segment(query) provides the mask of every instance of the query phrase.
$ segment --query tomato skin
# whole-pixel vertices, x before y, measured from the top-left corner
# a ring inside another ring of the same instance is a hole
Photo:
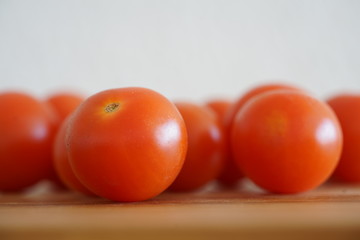
[[[262,188],[275,193],[297,193],[315,188],[325,181],[334,170],[338,162],[342,147],[342,135],[339,123],[334,113],[328,105],[314,98],[299,92],[289,91],[273,91],[254,97],[237,113],[232,130],[232,148],[235,159],[244,174]]]
[[[179,112],[173,103],[157,92],[148,89],[133,87],[107,90],[96,94],[86,99],[75,112],[66,135],[67,147],[71,166],[79,180],[91,191],[98,195],[112,200],[125,202],[146,200],[163,192],[174,180],[180,171],[185,158],[187,147],[187,137],[185,124]]]
[[[30,186],[47,177],[52,168],[51,155],[51,148],[57,119],[55,115],[47,105],[27,94],[18,92],[4,92],[0,94],[0,108],[3,114],[0,117],[0,191],[18,191]]]
[[[46,99],[46,102],[53,107],[58,116],[60,120],[60,124],[64,121],[66,117],[67,117],[73,112],[74,112],[77,107],[84,101],[84,97],[78,94],[72,93],[61,92],[53,94]]]
[[[223,130],[221,125],[218,120],[216,114],[211,109],[190,103],[183,102],[175,103],[181,114],[185,122],[188,136],[188,150],[183,168],[174,182],[170,187],[169,190],[174,191],[192,191],[204,186],[211,181],[216,179],[216,178],[220,173],[224,165],[225,157],[225,150]]]
[[[79,94],[67,92],[59,92],[51,95],[44,102],[49,105],[54,111],[57,115],[58,119],[57,128],[56,126],[58,132],[63,122],[85,99]],[[58,190],[61,189],[66,189],[66,186],[64,186],[63,182],[58,175],[54,167],[49,175],[48,179],[53,183],[54,183]],[[54,157],[54,152],[53,155]],[[69,184],[64,184],[67,185]],[[72,189],[74,188],[69,188]]]
[[[339,120],[342,128],[343,133],[344,143],[342,154],[338,165],[333,175],[334,179],[347,182],[360,183],[360,95],[342,94],[333,97],[326,102],[331,106]]]
[[[260,94],[267,92],[278,90],[291,90],[300,91],[298,88],[283,84],[276,83],[272,84],[268,84],[260,85],[251,89],[237,99],[228,109],[225,114],[223,122],[224,122],[226,138],[230,141],[230,137],[232,125],[234,121],[236,115],[247,102],[254,97]],[[243,174],[237,166],[232,155],[231,144],[230,145],[229,155],[226,162],[225,167],[222,173],[219,177],[219,181],[223,186],[233,187],[237,184],[239,180],[243,178]]]
[[[68,188],[74,191],[87,195],[95,195],[91,191],[86,188],[78,179],[75,175],[72,169],[70,164],[66,146],[65,138],[69,123],[71,120],[69,115],[63,122],[60,128],[57,132],[54,142],[53,149],[53,161],[56,173],[56,174],[60,179],[63,184]]]
[[[232,102],[227,100],[217,99],[218,100],[213,100],[206,103],[206,106],[212,109],[217,115],[218,119],[219,119],[224,130],[224,134],[225,148],[226,148],[225,153],[225,161],[223,169],[217,179],[223,186],[232,187],[236,185],[236,184],[243,176],[238,167],[235,163],[231,157],[231,151],[229,137],[226,130],[226,117],[233,104]]]
[[[229,110],[225,118],[225,124],[227,127],[228,131],[231,131],[232,124],[234,120],[236,115],[241,108],[252,98],[258,95],[268,92],[278,90],[288,90],[301,91],[300,89],[295,87],[283,84],[277,83],[273,83],[275,84],[268,84],[260,85],[249,90],[236,101]]]

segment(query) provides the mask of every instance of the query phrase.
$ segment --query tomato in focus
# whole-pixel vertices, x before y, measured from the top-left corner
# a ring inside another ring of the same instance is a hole
[[[166,98],[155,91],[143,88],[121,88],[103,91],[92,96],[83,102],[75,112],[66,135],[66,141],[70,164],[80,182],[97,195],[111,200],[128,202],[145,200],[153,197],[164,191],[174,180],[178,174],[184,162],[187,148],[187,137],[185,123],[175,105]]]
[[[292,91],[273,91],[256,96],[248,101],[237,114],[234,121],[231,136],[232,149],[235,160],[245,175],[262,188],[275,193],[297,193],[312,189],[320,185],[328,178],[335,168],[339,159],[342,147],[342,135],[339,123],[336,116],[327,104],[303,93]]]
[[[360,183],[360,95],[343,94],[335,96],[327,101],[337,116],[340,122],[343,133],[344,142],[342,154],[338,165],[333,175],[334,179],[335,179],[347,182]]]
[[[79,192],[86,195],[95,195],[91,191],[86,188],[78,179],[75,175],[71,167],[66,147],[66,140],[65,138],[71,116],[68,116],[63,122],[61,126],[56,135],[53,147],[53,161],[57,176],[58,176],[63,184],[68,188],[74,191]]]
[[[4,92],[0,94],[0,108],[2,112],[0,116],[0,191],[18,191],[31,186],[41,180],[47,177],[52,168],[51,153],[52,143],[55,133],[57,120],[56,116],[47,105],[29,95],[18,92]]]
[[[188,150],[183,168],[182,168],[180,173],[169,189],[172,191],[191,191],[204,186],[211,181],[216,179],[220,173],[224,165],[225,157],[225,144],[224,140],[223,129],[215,114],[211,109],[194,104],[182,102],[176,103],[176,105],[185,121],[188,137]]]

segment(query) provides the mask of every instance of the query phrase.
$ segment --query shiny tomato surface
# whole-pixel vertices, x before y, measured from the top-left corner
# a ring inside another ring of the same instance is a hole
[[[303,93],[292,91],[273,91],[256,96],[245,104],[236,116],[231,133],[232,148],[235,160],[245,175],[262,188],[275,193],[297,193],[312,189],[318,186],[328,178],[335,168],[339,159],[342,147],[342,135],[340,126],[336,116],[327,104]]]
[[[255,87],[249,90],[242,95],[230,106],[225,115],[224,118],[225,133],[227,136],[228,141],[230,141],[230,133],[233,122],[236,115],[247,102],[252,98],[260,94],[271,91],[278,90],[292,90],[299,91],[299,89],[295,87],[283,84],[273,83],[275,84],[263,84]],[[243,177],[243,175],[237,165],[234,161],[234,157],[232,155],[231,144],[229,153],[223,173],[220,175],[219,180],[223,185],[231,187],[232,186],[236,186],[237,182]]]
[[[51,151],[53,138],[55,134],[57,120],[55,115],[48,106],[28,94],[17,92],[4,92],[0,94],[0,108],[2,113],[0,116],[0,191],[18,191],[30,186],[47,177],[52,170]]]
[[[220,173],[224,165],[226,151],[222,126],[218,120],[216,114],[209,108],[190,103],[182,102],[178,102],[176,105],[184,119],[186,125],[188,136],[188,150],[184,165],[179,175],[169,189],[175,191],[192,191],[204,186],[211,181],[216,179]]]
[[[360,183],[360,94],[342,94],[333,97],[327,101],[332,108],[335,112],[340,122],[342,129],[343,133],[344,143],[342,154],[338,165],[333,175],[335,179],[347,182]]]
[[[187,148],[187,137],[185,124],[179,112],[173,103],[163,96],[156,92],[145,88],[121,88],[103,91],[88,98],[75,112],[67,133],[66,142],[71,166],[79,180],[91,191],[102,197],[118,201],[137,201],[149,199],[161,193],[172,183],[180,171],[184,161]]]

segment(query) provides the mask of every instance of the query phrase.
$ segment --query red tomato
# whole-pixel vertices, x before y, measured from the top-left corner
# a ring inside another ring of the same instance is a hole
[[[17,191],[30,186],[45,178],[50,172],[52,167],[51,156],[51,148],[53,139],[55,132],[56,116],[47,106],[31,96],[23,93],[12,92],[0,93],[0,108],[2,112],[0,116],[0,191]]]
[[[64,93],[56,93],[51,95],[46,99],[46,103],[50,105],[53,108],[57,115],[59,120],[58,123],[57,127],[57,131],[58,131],[62,123],[65,119],[67,117],[84,101],[84,98],[78,94],[72,93],[68,93],[62,92]],[[62,180],[60,180],[54,168],[53,168],[48,177],[58,188],[65,188],[65,187]],[[69,184],[64,184],[67,185]]]
[[[232,123],[237,113],[244,105],[247,101],[256,96],[263,93],[276,90],[292,90],[299,91],[301,90],[295,87],[282,84],[265,84],[257,87],[253,88],[240,97],[232,106],[229,110],[225,118],[225,124],[227,127],[228,131],[230,131]]]
[[[336,96],[328,100],[328,103],[332,108],[335,112],[340,122],[342,128],[344,140],[344,144],[342,154],[338,165],[333,175],[335,179],[350,182],[360,182],[360,95],[344,95],[346,94]]]
[[[93,195],[93,193],[84,186],[78,179],[75,175],[70,165],[66,147],[65,140],[66,131],[68,130],[68,126],[70,121],[70,116],[64,120],[59,130],[56,135],[53,147],[53,159],[55,168],[57,175],[61,180],[61,182],[65,184],[69,189],[82,193],[86,195]]]
[[[222,185],[228,186],[232,186],[236,184],[243,176],[236,165],[231,156],[230,148],[229,144],[230,144],[229,138],[226,131],[224,131],[225,137],[224,138],[226,150],[225,153],[225,163],[223,169],[217,179]],[[207,103],[206,106],[210,107],[217,115],[224,129],[228,126],[226,126],[226,117],[228,113],[232,106],[232,102],[224,100],[214,100]]]
[[[190,191],[201,187],[213,180],[218,176],[223,167],[225,156],[224,150],[225,151],[223,130],[219,122],[215,113],[211,109],[193,104],[189,103],[177,103],[176,105],[184,119],[186,125],[188,136],[188,150],[184,165],[179,175],[171,186],[169,190],[178,191]]]
[[[60,122],[64,121],[66,117],[70,115],[84,100],[85,99],[81,96],[77,94],[71,93],[57,93],[47,97],[49,98],[45,101],[52,106],[58,115],[60,120]]]
[[[261,187],[269,191],[277,193],[294,193],[301,192],[315,188],[325,181],[335,168],[339,159],[342,147],[342,135],[339,123],[335,115],[328,105],[314,98],[299,92],[291,91],[272,91],[258,96],[246,103],[236,116],[232,130],[232,149],[236,161],[245,175]]]
[[[237,100],[228,110],[224,117],[224,121],[225,131],[229,142],[231,128],[236,114],[239,112],[244,105],[246,103],[252,98],[260,94],[271,91],[278,90],[294,90],[299,91],[299,89],[294,87],[282,84],[268,84],[264,85],[261,85],[252,89],[248,91]],[[220,176],[219,179],[222,184],[226,186],[235,186],[238,181],[243,177],[243,175],[237,165],[234,161],[234,157],[232,155],[232,150],[230,149],[230,153],[226,164],[223,172]]]
[[[116,201],[135,201],[146,200],[159,194],[171,184],[179,173],[185,158],[187,147],[187,137],[185,124],[180,114],[174,104],[160,94],[146,88],[123,88],[104,91],[96,94],[85,100],[75,112],[67,133],[67,143],[70,162],[75,174],[86,187],[97,195]]]

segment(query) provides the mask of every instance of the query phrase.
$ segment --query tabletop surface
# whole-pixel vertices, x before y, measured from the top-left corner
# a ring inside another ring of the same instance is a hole
[[[69,192],[46,192],[33,194],[0,194],[0,239],[97,239],[101,238],[112,239],[179,239],[231,239],[235,238],[250,239],[317,239],[322,236],[331,239],[360,239],[360,185],[326,184],[317,189],[305,193],[292,195],[277,195],[264,192],[247,183],[236,189],[221,189],[214,187],[193,193],[174,193],[166,192],[155,198],[147,201],[132,203],[119,203],[96,197],[92,198]]]

